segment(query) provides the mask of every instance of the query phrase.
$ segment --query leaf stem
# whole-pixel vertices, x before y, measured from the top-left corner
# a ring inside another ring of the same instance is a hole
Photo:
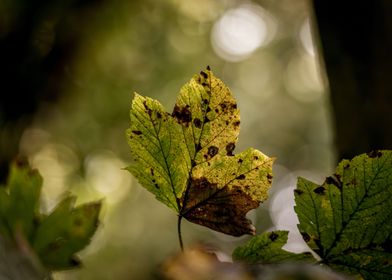
[[[181,231],[181,227],[182,215],[178,215],[178,222],[177,226],[178,232],[178,237],[180,246],[182,253],[184,250],[182,236]]]

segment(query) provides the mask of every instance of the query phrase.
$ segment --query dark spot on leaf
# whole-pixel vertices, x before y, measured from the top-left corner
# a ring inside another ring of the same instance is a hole
[[[202,82],[201,85],[205,87],[209,86],[208,85],[208,83],[206,82]]]
[[[227,143],[226,150],[228,156],[233,156],[233,152],[235,148],[235,144],[233,143],[229,143],[228,145]]]
[[[240,236],[244,234],[254,234],[255,230],[250,221],[246,217],[247,212],[258,207],[260,202],[254,200],[237,186],[218,188],[216,184],[210,182],[204,177],[196,179],[192,177],[188,195],[182,199],[185,199],[180,215],[190,221],[233,236]]]
[[[367,154],[369,158],[378,158],[382,156],[382,152],[377,150],[373,150],[375,151],[372,151]]]
[[[244,174],[242,174],[237,177],[235,178],[241,180],[242,180],[246,178]]]
[[[272,241],[275,241],[279,236],[277,233],[273,232],[272,231],[269,235],[269,239]]]
[[[132,130],[132,134],[133,133],[136,135],[140,135],[143,133],[141,131],[137,130]]]
[[[211,158],[215,156],[219,151],[219,149],[215,146],[211,146],[208,148],[208,152],[207,152],[208,154]]]
[[[199,143],[197,144],[195,144],[195,151],[197,152],[201,150],[201,144]]]
[[[258,156],[254,156],[254,159],[257,160],[260,158]]]
[[[203,78],[207,79],[208,78],[208,74],[203,71],[201,71],[200,74]]]
[[[152,115],[152,111],[148,106],[146,101],[144,101],[143,104],[145,108],[145,109],[150,117]]]
[[[208,104],[208,100],[207,99],[203,99],[203,103],[206,104]]]
[[[240,125],[240,121],[236,121],[235,123],[234,121],[234,126],[237,127]]]
[[[207,113],[211,111],[211,108],[208,106],[206,110]]]
[[[154,183],[156,183],[156,180],[154,179],[151,181]]]
[[[240,159],[239,158],[238,163],[242,163],[243,161],[244,160]]]
[[[160,112],[157,112],[157,117],[159,120],[162,116]]]
[[[189,105],[184,106],[186,107],[182,107],[180,108],[179,106],[175,105],[172,115],[173,117],[177,119],[178,123],[188,125],[191,121],[192,117],[191,116],[191,112],[189,108]]]
[[[211,122],[210,121],[210,119],[206,116],[205,115],[204,122],[205,123]]]
[[[209,65],[208,64],[206,68],[209,72],[211,69]]]
[[[201,128],[201,124],[202,124],[200,119],[199,118],[195,118],[193,121],[194,124],[196,128]]]
[[[195,160],[192,159],[191,161],[191,165],[193,168],[196,164]]]
[[[318,187],[312,191],[315,193],[321,195],[323,195],[325,191],[325,188],[322,186]]]
[[[347,169],[351,166],[350,165],[348,162],[347,164],[345,164],[343,168],[346,169]]]
[[[309,242],[311,239],[311,237],[305,232],[300,232],[302,236],[302,238],[303,238],[305,242]]]
[[[160,186],[159,188],[158,184],[155,183],[154,185],[156,189],[160,189]]]
[[[154,172],[153,168],[150,168],[150,172],[152,176],[154,176]]]
[[[303,191],[299,189],[295,189],[294,192],[298,195],[304,194],[303,193]]]
[[[273,177],[272,174],[268,173],[267,176],[267,177],[270,181]]]
[[[232,104],[231,107],[233,109],[237,109],[237,104]]]
[[[340,185],[339,184],[339,182],[333,177],[330,176],[326,178],[325,182],[328,184],[332,184],[336,186]]]
[[[217,107],[215,110],[216,113],[219,113],[219,109]]]

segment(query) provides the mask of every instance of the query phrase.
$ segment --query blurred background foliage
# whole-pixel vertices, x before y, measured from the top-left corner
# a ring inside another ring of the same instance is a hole
[[[210,65],[215,74],[229,86],[238,102],[241,113],[241,131],[236,152],[252,146],[277,159],[274,169],[275,175],[270,201],[248,215],[255,221],[258,232],[273,228],[292,230],[287,248],[298,252],[304,248],[295,226],[297,221],[293,213],[293,189],[298,175],[319,181],[332,171],[335,163],[327,86],[320,63],[311,4],[305,0],[291,1],[191,0],[111,0],[83,0],[54,1],[0,0],[0,54],[2,83],[1,87],[0,136],[1,175],[4,181],[7,163],[17,154],[26,155],[32,165],[40,171],[44,178],[42,209],[49,211],[66,191],[78,194],[78,203],[104,198],[104,206],[101,225],[90,246],[81,255],[85,265],[79,270],[56,273],[55,279],[149,279],[157,277],[159,265],[169,256],[179,251],[176,230],[176,216],[172,211],[159,203],[123,169],[131,159],[124,133],[129,124],[129,110],[134,91],[158,99],[171,112],[180,87],[196,73]],[[227,259],[233,248],[249,237],[233,238],[184,222],[183,236],[187,245],[202,241],[220,250],[220,258]]]

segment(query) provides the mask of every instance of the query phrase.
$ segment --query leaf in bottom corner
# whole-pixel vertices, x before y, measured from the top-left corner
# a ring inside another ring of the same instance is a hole
[[[359,274],[366,279],[392,279],[392,274],[390,262],[392,255],[390,247],[392,226],[392,151],[382,150],[356,156],[351,161],[347,160],[340,162],[333,176],[327,177],[324,183],[319,185],[302,178],[299,179],[295,193],[296,204],[295,209],[300,222],[298,227],[307,243],[322,259],[324,263],[347,272]]]
[[[35,239],[33,242],[33,247],[45,266],[53,270],[57,270],[66,269],[78,266],[80,262],[75,254],[89,244],[91,238],[95,232],[98,224],[98,217],[101,206],[100,202],[89,203],[73,208],[75,197],[67,197],[57,206],[51,214],[43,219],[37,230]]]
[[[290,262],[316,262],[310,252],[300,253],[294,253],[281,249],[286,244],[288,237],[288,231],[272,231],[254,237],[246,244],[235,249],[233,253],[233,259],[239,261],[243,261],[247,263],[270,264],[276,264]]]

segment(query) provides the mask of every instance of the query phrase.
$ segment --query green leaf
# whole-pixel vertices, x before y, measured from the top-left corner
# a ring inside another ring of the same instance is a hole
[[[42,183],[42,179],[37,170],[33,170],[24,162],[19,161],[12,166],[7,185],[0,189],[0,238],[13,245],[16,249],[20,249],[22,253],[27,250],[33,249],[33,254],[37,255],[40,261],[47,269],[54,270],[65,269],[77,266],[80,262],[75,255],[79,251],[83,249],[89,242],[97,227],[101,202],[96,202],[74,207],[75,197],[65,197],[63,201],[59,203],[52,213],[46,216],[39,212],[39,200]]]
[[[79,265],[81,263],[75,255],[75,253],[81,250],[88,244],[97,227],[100,208],[100,203],[96,202],[82,205],[75,208],[73,207],[76,197],[67,197],[58,205],[50,215],[43,219],[40,225],[37,229],[36,236],[33,242],[33,247],[36,252],[45,266],[53,270],[57,270],[71,268]]]
[[[1,224],[0,229],[6,237],[12,238],[13,234],[17,233],[27,238],[31,237],[34,223],[35,215],[38,210],[40,193],[42,185],[42,178],[36,170],[30,169],[26,162],[20,160],[12,165],[6,188],[0,190],[0,210]]]
[[[351,160],[343,160],[338,166],[334,175],[327,178],[321,186],[299,177],[295,196],[296,205],[295,209],[300,222],[298,227],[308,245],[321,257],[323,262],[332,266],[342,268],[346,271],[360,274],[366,279],[388,279],[392,277],[389,261],[392,257],[390,247],[392,227],[392,152],[384,150],[360,155]]]
[[[305,262],[315,262],[315,260],[312,255],[312,254],[308,252],[296,254],[282,249],[282,247],[286,244],[288,237],[288,231],[281,231],[277,231],[267,232],[260,235],[254,237],[244,245],[236,248],[233,253],[233,259],[237,261],[244,261],[253,264],[257,263],[262,264],[274,264],[290,262],[296,262],[300,261]]]
[[[254,228],[251,223],[245,216],[248,211],[257,207],[259,203],[267,199],[267,194],[272,178],[272,159],[253,148],[237,155],[233,154],[239,131],[240,120],[236,102],[227,87],[207,69],[194,76],[180,91],[172,114],[167,113],[158,101],[135,94],[130,113],[131,124],[127,134],[133,160],[132,164],[127,168],[145,188],[154,194],[156,198],[177,212],[180,216],[190,221],[230,235],[254,234]]]

